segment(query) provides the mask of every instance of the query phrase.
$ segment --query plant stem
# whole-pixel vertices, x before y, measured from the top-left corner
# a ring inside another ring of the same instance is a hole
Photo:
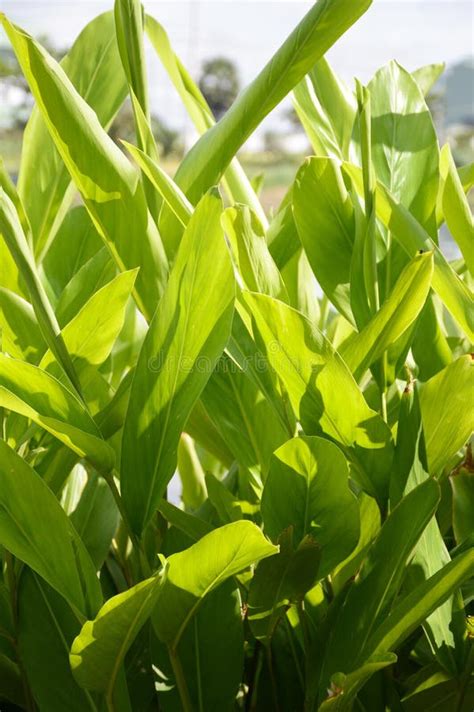
[[[170,659],[175,677],[177,689],[182,703],[183,712],[193,712],[193,708],[182,666],[179,657],[175,648],[169,646],[168,650]]]
[[[133,531],[119,491],[116,485],[113,472],[106,473],[108,474],[102,473],[111,491],[120,514],[126,531],[131,541],[133,547],[138,557],[144,577],[147,578],[152,574],[151,570],[138,538]]]

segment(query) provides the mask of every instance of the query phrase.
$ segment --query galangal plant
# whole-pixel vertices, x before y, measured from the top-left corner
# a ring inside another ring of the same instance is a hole
[[[472,430],[472,310],[473,226],[466,194],[474,182],[473,167],[456,168],[448,145],[440,149],[425,96],[443,68],[429,65],[411,73],[394,62],[378,71],[367,86],[345,87],[322,55],[370,5],[370,0],[319,0],[217,125],[197,87],[173,51],[163,27],[134,0],[117,0],[114,11],[93,19],[59,65],[29,35],[2,15],[0,19],[37,103],[26,128],[17,186],[2,169],[0,199],[0,397],[1,415],[0,466],[0,709],[51,712],[196,712],[467,711],[473,709],[473,635],[467,608],[474,594],[474,473],[469,441]],[[315,154],[305,160],[279,209],[269,218],[235,154],[264,118],[290,92]],[[201,136],[171,179],[163,170],[152,134],[143,49],[146,34]],[[128,94],[133,106],[137,144],[118,147],[106,133]],[[180,507],[168,499],[170,481],[177,470],[183,487]],[[439,230],[458,246],[457,257],[449,262],[438,242]]]

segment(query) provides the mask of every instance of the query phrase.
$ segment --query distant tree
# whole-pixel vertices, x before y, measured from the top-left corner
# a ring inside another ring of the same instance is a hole
[[[179,132],[169,127],[165,122],[155,115],[151,116],[151,128],[161,154],[164,158],[173,153],[180,153],[182,149]],[[120,109],[108,133],[117,144],[120,139],[135,143],[135,125],[131,103],[128,99]]]
[[[199,80],[199,87],[207,101],[216,119],[219,120],[228,110],[238,94],[240,86],[239,78],[236,66],[231,60],[223,57],[217,57],[206,61],[203,65],[201,76]]]

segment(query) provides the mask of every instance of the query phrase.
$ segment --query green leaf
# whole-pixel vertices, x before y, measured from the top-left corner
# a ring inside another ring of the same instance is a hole
[[[235,706],[235,700],[242,677],[244,660],[244,634],[241,609],[242,601],[234,581],[230,580],[206,596],[191,623],[183,634],[177,652],[188,692],[196,711],[203,712],[214,710],[221,712],[231,712]],[[176,685],[176,678],[165,646],[155,639],[152,649],[154,654],[152,659],[156,676],[156,684],[159,691],[160,708],[165,712],[181,712],[183,708]]]
[[[158,506],[158,510],[170,524],[174,526],[185,534],[194,541],[196,541],[212,531],[213,527],[205,521],[194,515],[183,511],[166,500],[162,499]]]
[[[371,654],[381,650],[367,647],[369,640],[388,613],[392,602],[397,593],[407,560],[435,511],[439,501],[439,489],[435,481],[430,479],[414,489],[395,507],[382,527],[379,535],[369,551],[356,580],[350,589],[337,619],[325,658],[321,680],[321,690],[326,688],[332,675],[337,672],[351,672],[368,660]]]
[[[451,475],[450,482],[453,494],[453,530],[457,544],[459,544],[469,537],[472,532],[472,514],[474,511],[474,472],[466,465]]]
[[[27,564],[41,576],[54,588],[83,616],[94,613],[100,604],[101,598],[100,587],[93,564],[84,546],[59,503],[47,486],[32,468],[4,442],[0,439],[0,501],[1,505],[0,528],[0,538],[2,545]]]
[[[138,148],[123,140],[122,142],[130,154],[155,188],[160,194],[181,224],[184,227],[188,224],[194,208],[181,190],[167,174],[164,170],[159,167],[155,161]]]
[[[94,620],[90,620],[85,623],[71,646],[70,661],[72,671],[75,679],[83,688],[104,692],[109,704],[113,698],[115,686],[126,654],[138,633],[150,615],[156,602],[162,582],[162,575],[158,574],[137,584],[126,591],[110,598],[101,608]]]
[[[14,357],[34,363],[38,362],[47,347],[40,330],[31,304],[21,297],[10,290],[0,287],[0,322],[2,350]]]
[[[76,371],[80,379],[85,365],[98,365],[104,362],[108,357],[124,323],[125,309],[137,275],[137,270],[132,270],[120,274],[107,284],[95,292],[81,309],[67,325],[62,329],[61,334],[72,359]],[[47,352],[41,360],[40,367],[45,370],[51,371],[51,367],[54,363],[51,352]],[[52,372],[58,376],[53,366]]]
[[[322,289],[334,305],[349,321],[353,321],[349,292],[350,272],[355,230],[354,212],[351,200],[345,186],[340,168],[335,160],[327,158],[311,158],[306,161],[298,172],[293,190],[294,217],[300,239],[314,273]]]
[[[56,308],[56,314],[61,327],[65,326],[79,313],[86,303],[95,293],[116,276],[116,267],[106,247],[102,247],[99,251],[86,261],[68,282],[61,293]]]
[[[27,286],[31,302],[43,336],[55,357],[64,369],[74,387],[79,389],[77,376],[69,354],[60,333],[60,328],[44,288],[39,278],[34,259],[32,255],[18,215],[12,202],[0,187],[0,230],[19,271]]]
[[[394,650],[439,606],[474,573],[474,551],[472,549],[461,554],[407,595],[395,606],[387,618],[375,632],[372,638],[368,643],[368,650],[374,654],[388,650]]]
[[[438,205],[439,217],[443,216],[450,232],[460,249],[468,269],[474,276],[474,252],[473,248],[474,226],[473,218],[468,200],[464,193],[463,189],[449,145],[445,144],[441,150],[440,159],[440,186],[438,198]]]
[[[118,510],[109,487],[106,482],[94,472],[90,477],[83,491],[78,504],[70,515],[70,519],[75,529],[81,538],[97,569],[101,568],[106,558],[112,542],[113,537],[117,529],[119,519]]]
[[[437,136],[432,118],[420,89],[411,75],[396,62],[392,61],[377,72],[368,86],[371,98],[372,122],[372,149],[373,161],[377,177],[389,190],[394,199],[408,209],[426,230],[432,235],[436,234],[435,210],[438,187],[438,170],[439,152]],[[410,175],[410,180],[406,181],[406,175]]]
[[[114,462],[114,452],[103,439],[100,432],[88,412],[76,396],[52,376],[37,367],[0,354],[0,405],[28,418],[55,436],[80,456],[85,457],[101,471],[106,472],[112,469]]]
[[[341,0],[327,0],[315,4],[256,78],[237,99],[221,121],[206,133],[186,156],[177,173],[176,180],[191,201],[196,202],[204,192],[218,180],[238,150],[271,110],[283,99],[335,42],[370,6],[370,0],[355,0],[349,4]]]
[[[228,209],[224,212],[222,220],[224,229],[230,244],[232,253],[246,289],[267,294],[284,301],[288,299],[285,286],[281,276],[272,258],[267,246],[264,232],[256,217],[247,206],[239,205]]]
[[[431,90],[445,70],[445,63],[434,63],[422,66],[412,72],[412,77],[417,83],[424,97],[428,96]]]
[[[176,648],[183,633],[190,622],[205,596],[226,580],[246,569],[249,565],[278,552],[278,548],[267,541],[256,525],[247,521],[238,521],[219,528],[208,534],[184,551],[173,555],[168,560],[168,572],[161,588],[153,615],[153,626],[160,640],[168,644],[172,649]]]
[[[248,615],[250,627],[254,636],[265,643],[269,643],[272,637],[276,627],[291,604],[295,604],[302,601],[305,595],[315,584],[319,577],[320,546],[310,536],[304,537],[297,547],[293,549],[292,528],[283,531],[279,539],[280,551],[277,555],[261,561],[250,584],[248,603],[249,608]]]
[[[288,441],[274,452],[263,493],[261,508],[265,532],[274,541],[291,525],[294,529],[295,546],[299,544],[305,536],[310,536],[321,550],[321,560],[318,573],[318,579],[324,578],[342,561],[350,554],[357,544],[359,536],[359,505],[349,486],[349,469],[343,453],[332,443],[319,437],[299,437]]]
[[[244,299],[252,313],[259,336],[264,344],[269,364],[282,381],[288,394],[289,401],[306,434],[310,435],[323,433],[333,439],[343,447],[354,469],[354,473],[368,493],[382,500],[386,498],[388,491],[388,474],[392,455],[391,436],[388,428],[379,415],[369,407],[346,365],[327,339],[301,314],[284,304],[267,296],[244,292]]]
[[[163,67],[175,88],[185,109],[199,134],[203,134],[215,124],[213,114],[202,93],[173,50],[168,37],[163,27],[152,17],[147,15],[145,19],[145,29]],[[242,168],[237,159],[233,158],[226,170],[224,176],[224,181],[226,192],[232,200],[248,204],[255,213],[263,227],[267,227],[267,219],[253,187]]]
[[[351,712],[353,708],[354,699],[357,693],[370,678],[375,673],[397,662],[397,656],[391,653],[378,655],[373,655],[360,667],[346,675],[343,673],[336,673],[332,678],[327,697],[318,708],[318,712]]]
[[[60,222],[65,208],[69,205],[73,197],[70,177],[37,106],[33,111],[25,130],[24,145],[19,173],[18,190],[30,222],[36,255],[44,253]],[[126,97],[126,84],[124,75],[120,68],[120,62],[114,30],[113,14],[109,12],[98,16],[84,28],[61,63],[62,68],[78,92],[98,116],[99,123],[107,129]]]
[[[428,251],[434,251],[434,270],[432,282],[432,286],[454,318],[464,330],[469,338],[474,338],[474,320],[472,306],[472,298],[469,289],[453,270],[437,246],[420,224],[403,205],[399,204],[387,189],[378,181],[376,189],[376,208],[377,216],[381,221],[393,234],[408,255],[412,258],[419,250]],[[358,193],[363,196],[363,184],[361,170],[355,166],[345,163],[344,170],[350,176]]]
[[[139,307],[146,318],[151,318],[167,278],[167,261],[159,235],[147,209],[143,188],[136,171],[101,126],[96,115],[76,90],[60,66],[26,33],[13,25],[3,15],[1,20],[47,127],[97,229],[108,247],[120,270],[141,267],[136,286],[135,295]]]
[[[19,653],[27,675],[28,683],[40,708],[53,712],[62,712],[66,709],[72,712],[97,712],[99,708],[90,694],[79,687],[73,678],[69,663],[69,648],[73,640],[80,630],[82,622],[63,598],[59,595],[31,570],[24,568],[19,581],[18,596],[19,628],[18,633]],[[44,655],[37,652],[44,651]]]
[[[433,255],[429,252],[415,257],[404,269],[381,308],[366,326],[356,335],[348,340],[343,346],[340,351],[342,357],[357,379],[362,375],[367,368],[379,358],[396,340],[402,336],[418,316],[424,304],[429,292],[433,270]]]
[[[108,253],[87,211],[83,205],[79,205],[68,211],[63,220],[41,264],[41,268],[48,286],[58,301],[63,298],[63,292],[69,289],[70,283],[83,266],[102,249]],[[109,260],[112,261],[109,254]]]
[[[470,354],[459,358],[445,368],[420,387],[420,401],[429,470],[430,474],[438,475],[461,447],[466,444],[474,429],[474,412],[466,403],[466,396],[473,392],[474,364]]]
[[[351,154],[351,142],[357,106],[354,95],[337,76],[330,66],[326,58],[322,57],[314,66],[307,75],[294,89],[294,103],[296,111],[310,140],[316,155],[345,160],[350,160]]]
[[[192,408],[199,397],[228,339],[233,312],[234,288],[231,263],[220,224],[222,203],[215,193],[211,191],[199,204],[186,230],[168,285],[151,324],[141,351],[133,380],[123,436],[121,462],[121,478],[124,503],[135,531],[139,534],[151,518],[176,467],[178,441]]]
[[[271,405],[247,374],[238,367],[233,360],[224,355],[218,363],[216,368],[204,390],[201,399],[208,415],[236,460],[240,465],[265,478],[272,452],[287,439],[287,432],[280,422]]]

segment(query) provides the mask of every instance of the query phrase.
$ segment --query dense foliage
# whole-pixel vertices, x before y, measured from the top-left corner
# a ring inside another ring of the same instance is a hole
[[[448,145],[440,149],[425,97],[442,68],[428,65],[411,74],[393,61],[353,94],[338,78],[322,55],[369,6],[370,0],[319,0],[268,64],[216,125],[201,93],[173,51],[164,29],[133,0],[117,0],[114,10],[90,22],[60,65],[24,31],[0,17],[37,104],[26,128],[18,185],[0,171],[0,415],[0,689],[1,709],[55,712],[183,710],[187,712],[339,710],[468,712],[473,706],[473,650],[467,608],[474,594],[474,473],[469,441],[472,430],[472,220],[466,195],[474,181],[473,167],[456,168]],[[303,163],[278,211],[269,219],[235,155],[260,122],[290,92],[315,154]],[[148,36],[201,137],[171,178],[162,170],[152,135],[143,50],[144,33]],[[107,132],[128,94],[132,99],[137,143],[118,148]],[[169,501],[169,483],[178,469],[182,485],[182,507]],[[439,230],[458,246],[458,257],[448,262],[438,242]]]

